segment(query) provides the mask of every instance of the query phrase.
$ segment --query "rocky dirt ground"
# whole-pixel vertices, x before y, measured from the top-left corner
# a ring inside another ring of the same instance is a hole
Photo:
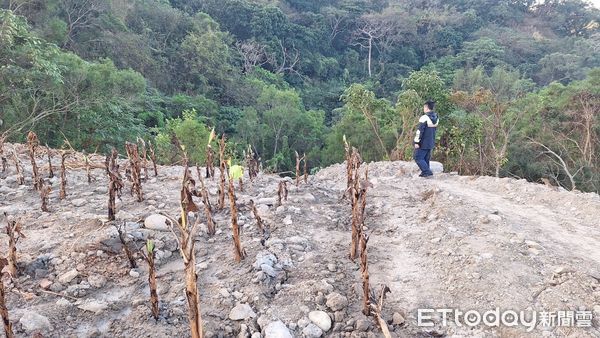
[[[520,180],[460,176],[442,172],[429,181],[415,177],[416,166],[403,162],[368,163],[370,182],[367,204],[368,253],[372,288],[378,290],[383,283],[391,289],[382,311],[394,337],[600,337],[600,196],[593,194],[570,192]],[[145,200],[139,204],[129,193],[129,182],[118,205],[117,221],[126,223],[131,246],[140,249],[149,237],[157,244],[160,320],[154,321],[150,312],[147,265],[138,253],[139,269],[130,269],[113,225],[107,224],[107,178],[103,169],[94,169],[90,185],[82,168],[68,170],[67,198],[58,200],[59,179],[53,178],[49,214],[40,210],[40,198],[31,183],[31,167],[23,145],[6,144],[5,153],[16,149],[25,168],[26,185],[18,186],[12,160],[6,173],[0,174],[0,211],[21,220],[25,237],[18,242],[20,276],[13,281],[6,277],[8,309],[18,337],[42,336],[47,337],[189,337],[183,279],[183,264],[173,235],[163,225],[146,219],[160,212],[177,216],[181,167],[159,167],[158,178],[151,175],[143,185]],[[320,171],[298,188],[290,184],[289,200],[276,207],[277,184],[284,178],[262,174],[251,184],[246,176],[244,192],[237,191],[242,243],[248,255],[241,263],[234,262],[228,209],[216,214],[217,234],[210,239],[203,231],[197,238],[197,266],[202,312],[207,337],[381,337],[381,332],[375,322],[361,313],[362,288],[359,265],[348,258],[350,239],[350,205],[341,199],[345,186],[345,165],[335,165]],[[417,326],[417,308],[450,308],[485,311],[496,308],[523,311],[592,311],[592,327],[561,326],[538,327],[529,333],[523,326],[499,327],[444,325],[437,316],[432,327]],[[249,206],[253,198],[263,219],[271,226],[271,236],[263,245]],[[0,253],[7,250],[6,222],[0,218]],[[212,201],[216,204],[217,180],[207,180]],[[42,151],[37,162],[47,176],[47,163]],[[54,156],[55,173],[60,159]]]

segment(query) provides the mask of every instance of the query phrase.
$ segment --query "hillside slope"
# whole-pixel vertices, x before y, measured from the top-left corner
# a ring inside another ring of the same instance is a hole
[[[518,180],[486,177],[464,177],[443,173],[428,181],[415,177],[415,165],[403,162],[368,163],[371,186],[367,197],[368,256],[371,287],[378,291],[382,283],[391,288],[382,310],[394,337],[471,336],[484,337],[600,337],[598,318],[600,314],[600,196],[566,191]],[[18,187],[12,161],[6,173],[0,175],[0,211],[21,219],[25,236],[17,245],[21,276],[13,283],[6,278],[8,308],[18,337],[28,337],[39,331],[44,337],[189,337],[181,260],[173,235],[160,226],[149,229],[143,222],[147,216],[161,212],[177,215],[181,166],[162,167],[143,184],[145,202],[138,203],[129,193],[130,185],[127,181],[116,218],[126,222],[132,244],[141,249],[146,238],[154,238],[158,249],[158,282],[161,316],[158,322],[152,319],[148,302],[147,265],[138,257],[139,268],[131,272],[114,227],[106,223],[107,180],[103,169],[92,170],[93,181],[88,185],[85,170],[78,168],[68,170],[67,199],[58,201],[59,180],[54,179],[49,213],[40,212],[40,198],[31,185],[31,168],[23,145],[7,144],[5,153],[16,149],[25,168],[26,185]],[[381,337],[375,322],[361,314],[362,283],[359,264],[348,259],[350,240],[350,206],[342,197],[345,186],[345,165],[335,165],[319,172],[297,188],[290,184],[290,198],[277,208],[276,197],[279,176],[261,174],[253,183],[246,176],[244,192],[237,191],[243,245],[248,255],[242,263],[234,263],[228,209],[216,213],[217,235],[210,238],[202,231],[197,240],[197,262],[202,312],[208,337],[286,337],[273,332],[286,331],[277,321],[283,322],[293,337]],[[541,326],[528,333],[524,327],[444,326],[439,318],[433,327],[417,326],[417,308],[450,308],[485,311],[497,308],[521,311],[595,310],[591,328]],[[260,214],[271,227],[271,235],[263,246],[249,206],[250,199],[255,199]],[[6,252],[5,220],[0,220],[0,252]],[[325,332],[316,325],[327,328],[328,318],[315,319],[314,311],[324,311],[331,320],[331,328]],[[216,201],[217,179],[207,181],[212,201]],[[43,149],[37,162],[46,178],[47,163]],[[67,161],[74,167],[80,162],[80,154]],[[99,164],[104,160],[97,156],[93,161]],[[59,161],[54,157],[55,173]]]

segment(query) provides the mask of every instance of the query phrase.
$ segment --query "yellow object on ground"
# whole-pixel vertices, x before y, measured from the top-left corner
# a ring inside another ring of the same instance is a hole
[[[243,177],[243,167],[238,165],[234,165],[229,168],[229,174],[232,179],[238,179]]]

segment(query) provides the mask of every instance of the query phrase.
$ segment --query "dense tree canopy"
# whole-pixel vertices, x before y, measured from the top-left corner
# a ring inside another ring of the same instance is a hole
[[[343,136],[360,149],[367,160],[410,159],[412,134],[424,100],[435,99],[441,123],[435,158],[443,161],[448,169],[463,173],[515,176],[537,181],[544,177],[563,187],[595,191],[600,189],[599,159],[600,135],[598,79],[600,64],[600,11],[581,0],[320,0],[0,0],[0,134],[13,140],[23,140],[23,131],[34,129],[47,144],[59,146],[67,139],[75,147],[91,151],[103,151],[139,136],[157,141],[163,151],[162,162],[175,161],[173,137],[182,138],[188,148],[202,147],[211,129],[227,134],[230,143],[240,152],[250,145],[270,169],[281,172],[291,168],[294,151],[306,152],[313,168],[342,160]],[[203,161],[203,149],[197,149],[192,160]]]

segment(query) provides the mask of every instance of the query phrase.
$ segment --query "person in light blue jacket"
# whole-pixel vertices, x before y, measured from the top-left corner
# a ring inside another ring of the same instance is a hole
[[[427,101],[424,105],[424,114],[420,117],[417,131],[414,140],[414,159],[421,171],[420,177],[430,178],[434,175],[430,168],[430,163],[431,153],[435,145],[436,130],[439,123],[438,115],[434,112],[435,105],[435,101]]]

